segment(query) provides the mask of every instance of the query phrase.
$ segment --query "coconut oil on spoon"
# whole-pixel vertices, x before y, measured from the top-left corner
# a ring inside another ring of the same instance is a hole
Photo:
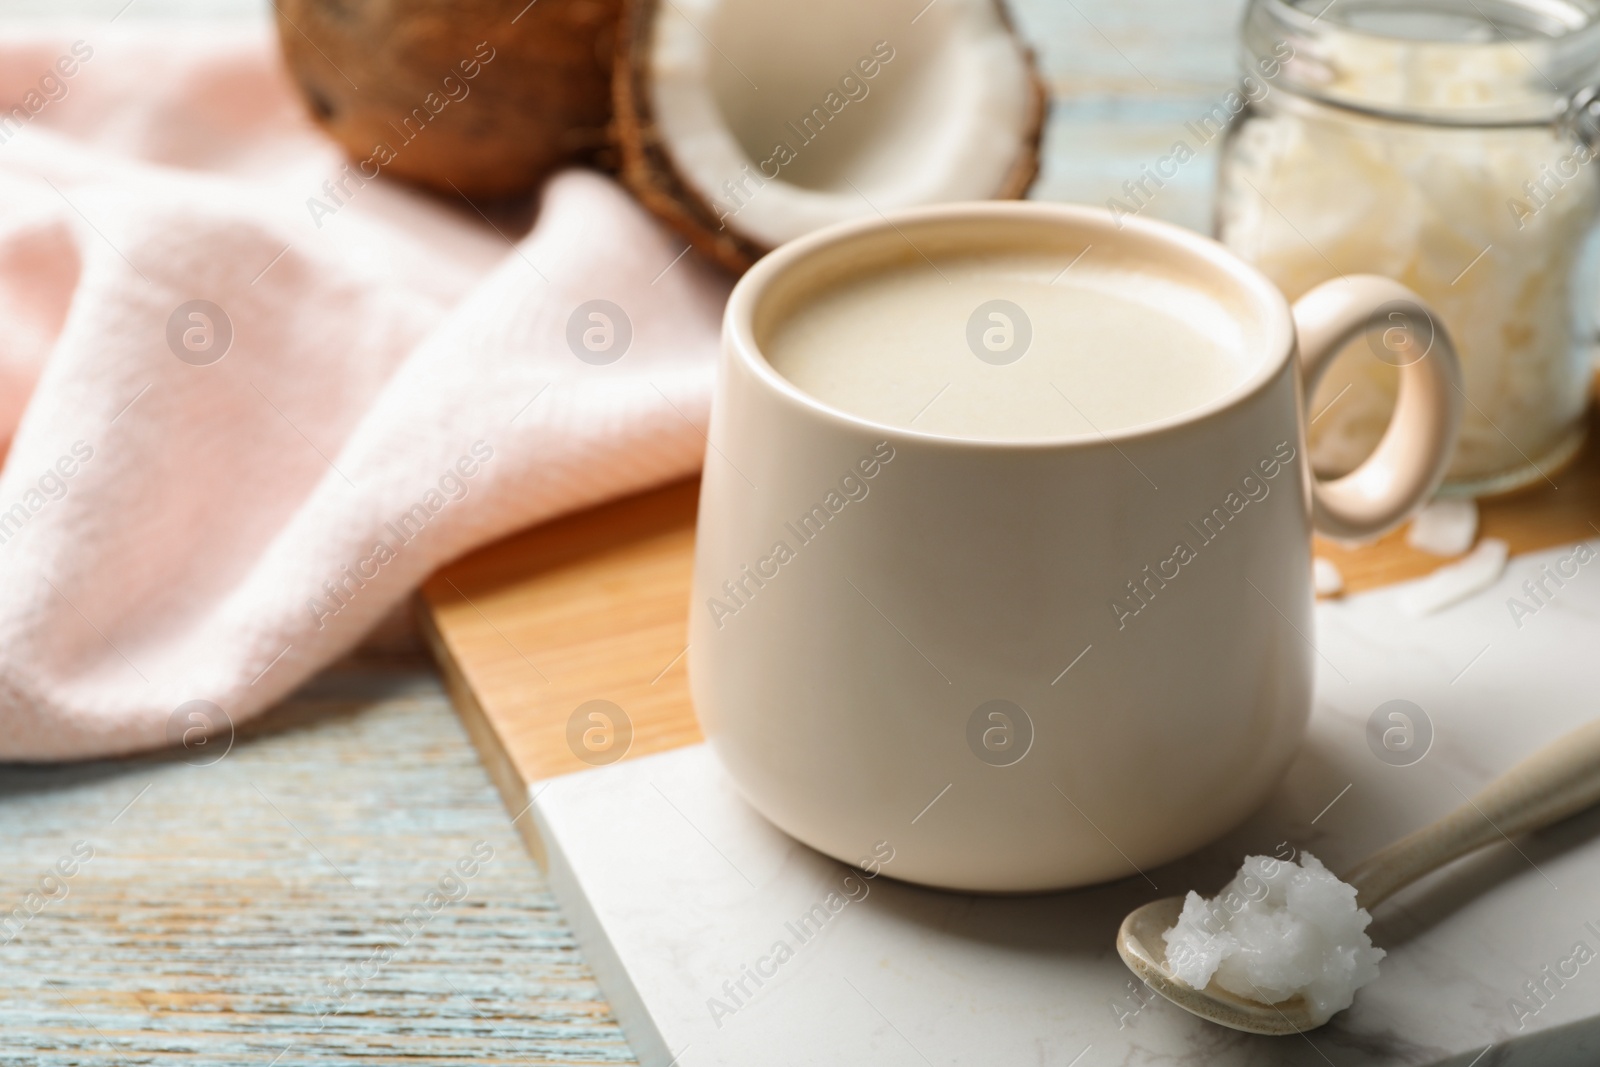
[[[1252,856],[1229,888],[1209,902],[1195,894],[1152,901],[1126,916],[1117,934],[1118,953],[1135,974],[1169,1001],[1202,1018],[1238,1030],[1275,1036],[1314,1029],[1351,1003],[1357,989],[1375,978],[1381,953],[1365,935],[1370,910],[1401,889],[1458,858],[1509,837],[1547,827],[1600,802],[1600,723],[1599,719],[1578,728],[1518,763],[1457,809],[1365,859],[1338,881],[1310,856],[1302,854],[1303,865]]]

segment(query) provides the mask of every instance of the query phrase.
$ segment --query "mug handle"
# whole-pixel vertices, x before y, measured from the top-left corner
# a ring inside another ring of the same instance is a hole
[[[1416,294],[1396,281],[1373,275],[1353,275],[1325,282],[1303,295],[1291,308],[1299,346],[1305,404],[1310,404],[1319,380],[1341,350],[1355,338],[1380,330],[1373,354],[1400,368],[1400,389],[1394,414],[1376,450],[1352,472],[1335,480],[1311,479],[1312,521],[1318,532],[1342,540],[1372,540],[1401,523],[1430,498],[1443,479],[1457,440],[1464,397],[1457,353],[1441,321]]]

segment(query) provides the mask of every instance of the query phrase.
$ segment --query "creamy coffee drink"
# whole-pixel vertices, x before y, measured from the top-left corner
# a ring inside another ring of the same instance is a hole
[[[804,392],[844,412],[882,424],[963,438],[1015,440],[1106,433],[1161,421],[1216,400],[1246,379],[1253,368],[1235,318],[1203,291],[1149,272],[1096,264],[1092,248],[1078,260],[1025,253],[990,253],[905,261],[843,278],[773,325],[760,343],[773,368]]]

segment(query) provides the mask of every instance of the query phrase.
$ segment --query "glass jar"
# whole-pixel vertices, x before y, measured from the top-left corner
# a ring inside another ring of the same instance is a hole
[[[1218,238],[1273,279],[1291,300],[1331,277],[1366,272],[1400,279],[1436,309],[1460,353],[1466,399],[1460,441],[1443,491],[1456,495],[1486,495],[1545,480],[1582,445],[1596,343],[1600,233],[1600,107],[1594,87],[1600,79],[1600,29],[1595,0],[1252,0],[1243,25],[1244,102],[1223,143],[1215,221]],[[1377,336],[1355,344],[1329,369],[1313,400],[1308,443],[1317,473],[1336,476],[1352,469],[1377,445],[1394,405],[1399,373]]]

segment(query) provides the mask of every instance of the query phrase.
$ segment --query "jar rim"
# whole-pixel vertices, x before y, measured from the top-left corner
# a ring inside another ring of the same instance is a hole
[[[1245,73],[1323,103],[1394,120],[1458,126],[1548,125],[1570,112],[1572,99],[1600,83],[1600,0],[1326,0],[1250,0],[1241,32]]]

